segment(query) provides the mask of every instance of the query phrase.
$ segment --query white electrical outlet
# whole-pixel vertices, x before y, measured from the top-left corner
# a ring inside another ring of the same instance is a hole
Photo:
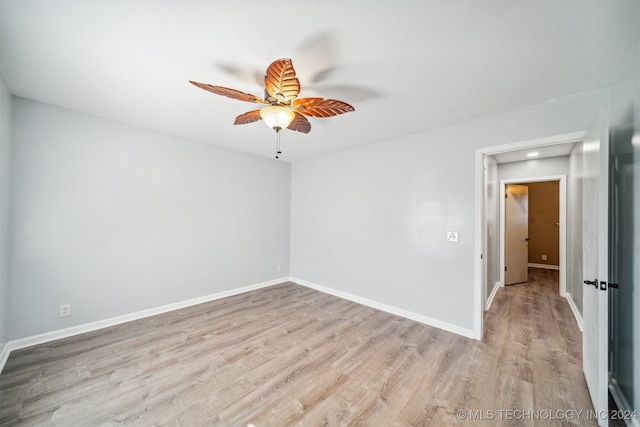
[[[59,308],[59,317],[66,317],[71,315],[71,304],[61,304]]]
[[[449,242],[458,242],[458,232],[447,232],[446,236],[446,240]]]
[[[281,270],[281,265],[277,265],[276,268],[276,272],[280,272]]]
[[[541,258],[542,260],[546,261],[547,260],[547,256],[546,255],[542,255]]]

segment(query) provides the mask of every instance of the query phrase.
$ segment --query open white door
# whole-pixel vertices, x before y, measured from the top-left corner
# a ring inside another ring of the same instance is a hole
[[[524,185],[509,184],[506,186],[505,211],[505,284],[509,285],[528,281],[528,187]]]
[[[583,299],[583,369],[594,408],[599,415],[599,425],[608,426],[607,414],[608,406],[608,304],[607,292],[608,270],[608,122],[603,112],[600,118],[587,135],[583,147],[583,278],[584,282]]]

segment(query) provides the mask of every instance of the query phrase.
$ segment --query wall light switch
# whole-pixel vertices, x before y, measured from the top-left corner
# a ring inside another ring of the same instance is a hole
[[[447,232],[446,240],[449,242],[458,242],[458,232]]]

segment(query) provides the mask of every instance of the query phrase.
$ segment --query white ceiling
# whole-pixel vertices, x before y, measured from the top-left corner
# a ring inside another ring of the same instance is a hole
[[[310,119],[313,129],[306,135],[290,131],[282,133],[283,161],[291,161],[394,138],[609,85],[627,53],[639,37],[639,1],[382,1],[274,0],[194,1],[184,0],[124,1],[0,0],[0,74],[15,95],[153,129],[271,157],[274,153],[275,133],[261,123],[233,126],[236,115],[254,109],[255,105],[210,94],[189,84],[188,79],[230,87],[262,96],[263,84],[255,79],[276,58],[291,57],[302,85],[301,97],[318,96],[341,99],[353,105],[357,111],[328,119]]]

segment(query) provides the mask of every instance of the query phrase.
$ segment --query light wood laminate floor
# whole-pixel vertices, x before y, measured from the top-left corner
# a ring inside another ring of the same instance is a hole
[[[591,406],[581,366],[581,336],[567,302],[557,294],[557,271],[530,269],[530,282],[501,289],[485,319],[485,338],[482,343],[291,283],[282,284],[38,346],[12,352],[0,377],[0,425],[133,425],[310,426],[535,425],[597,425],[585,417]],[[580,419],[543,421],[546,411],[584,411]]]

